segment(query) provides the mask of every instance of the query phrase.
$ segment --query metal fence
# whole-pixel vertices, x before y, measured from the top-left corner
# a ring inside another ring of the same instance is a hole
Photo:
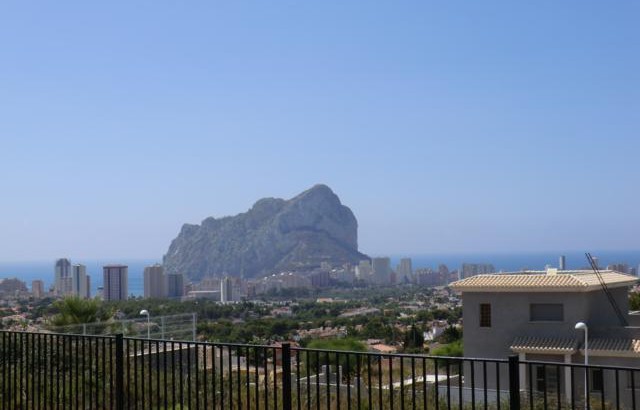
[[[47,329],[54,333],[89,335],[109,335],[122,334],[128,337],[148,337],[155,339],[180,340],[195,340],[197,317],[196,313],[181,314],[151,317],[149,319],[142,317],[131,319],[125,319],[102,322],[98,322],[48,327]]]
[[[520,362],[515,355],[507,360],[436,357],[432,356],[334,351],[294,348],[287,344],[272,346],[170,341],[117,336],[95,336],[1,331],[0,336],[0,409],[268,409],[301,410],[358,409],[529,409],[636,409],[640,369],[528,361]]]

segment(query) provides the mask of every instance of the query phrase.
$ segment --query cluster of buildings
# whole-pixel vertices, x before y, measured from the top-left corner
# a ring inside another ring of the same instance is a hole
[[[227,275],[220,277],[207,277],[196,283],[188,283],[184,275],[179,273],[167,273],[161,264],[155,264],[144,268],[144,298],[208,298],[225,303],[238,301],[274,291],[293,289],[313,289],[337,286],[367,285],[376,286],[411,284],[426,286],[446,286],[456,281],[497,272],[494,265],[485,263],[463,263],[459,269],[449,270],[448,265],[441,264],[435,269],[427,268],[413,269],[412,258],[402,258],[394,270],[389,257],[376,257],[360,261],[356,266],[346,264],[335,268],[327,263],[322,263],[320,267],[310,272],[283,272],[256,279],[249,280]],[[103,284],[97,290],[97,295],[91,295],[91,278],[84,264],[73,264],[68,258],[61,258],[55,262],[53,287],[47,291],[42,280],[34,280],[31,287],[32,295],[37,298],[49,295],[60,297],[73,296],[84,298],[95,296],[108,301],[126,299],[130,296],[128,265],[114,264],[102,266]],[[608,270],[636,276],[637,269],[624,263],[608,265]],[[565,256],[559,258],[558,271],[564,271],[566,267]]]
[[[90,277],[87,273],[86,266],[82,264],[72,264],[68,258],[57,259],[55,266],[54,283],[53,294],[56,296],[74,296],[82,298],[91,298],[90,291],[91,288]],[[39,282],[37,286],[40,290],[43,286]]]
[[[233,302],[274,291],[290,289],[310,289],[344,285],[350,286],[356,283],[372,285],[407,284],[411,283],[436,286],[445,285],[458,278],[458,271],[449,272],[447,265],[440,265],[437,271],[427,269],[413,270],[411,258],[402,258],[394,271],[391,266],[391,259],[387,257],[375,257],[370,260],[364,260],[354,267],[348,264],[340,267],[333,267],[327,263],[322,263],[318,269],[310,272],[283,272],[252,280],[246,280],[231,276],[205,278],[198,283],[187,283],[184,275],[179,273],[167,273],[161,264],[155,264],[144,268],[144,298],[205,298],[218,300],[224,303]],[[91,279],[84,264],[73,264],[68,258],[60,258],[55,263],[54,283],[50,295],[59,297],[72,296],[83,298],[91,298]],[[129,298],[128,266],[120,264],[103,265],[103,283],[96,296],[108,301],[123,300]],[[493,265],[463,264],[461,278],[494,271]],[[32,284],[32,295],[37,298],[48,295],[42,280],[34,280]]]
[[[394,271],[391,266],[391,261],[389,257],[375,257],[370,260],[362,260],[355,268],[355,278],[364,283],[374,285],[413,284],[431,286],[445,286],[454,281],[459,279],[476,275],[497,272],[493,264],[473,263],[463,263],[460,270],[451,270],[444,264],[440,264],[436,270],[429,268],[422,268],[414,270],[411,258],[401,258]]]
[[[60,297],[73,296],[85,299],[91,298],[91,281],[85,265],[81,264],[72,264],[68,258],[57,259],[55,265],[54,282],[51,295]],[[108,301],[117,300],[124,300],[128,298],[128,266],[115,264],[103,266],[103,286],[98,288],[98,296]],[[42,281],[37,280],[32,282],[32,291],[35,296],[44,296],[44,286]]]
[[[442,264],[435,270],[428,268],[423,268],[415,271],[414,276],[415,283],[422,286],[444,286],[458,279],[458,271],[456,270],[450,271],[446,265]]]
[[[222,277],[205,277],[198,283],[188,284],[185,288],[185,292],[183,298],[188,299],[209,299],[223,303],[228,303],[237,302],[247,297],[247,282],[239,278],[226,275]]]
[[[39,279],[32,281],[31,288],[31,293],[34,298],[42,298],[46,296],[63,297],[73,296],[84,299],[88,299],[92,297],[91,290],[91,277],[87,272],[86,266],[82,264],[74,264],[67,258],[61,258],[56,261],[54,265],[54,277],[53,286],[48,290],[45,288],[44,281]],[[106,300],[124,300],[128,298],[128,266],[124,265],[105,265],[103,268],[103,286],[98,288],[98,294],[94,296],[100,297]]]
[[[144,298],[182,298],[185,293],[185,286],[184,275],[179,273],[166,273],[164,267],[160,264],[155,264],[144,268]]]
[[[618,263],[616,264],[612,264],[607,266],[606,270],[612,270],[618,272],[636,276],[638,275],[638,269],[629,265],[625,263]]]
[[[63,297],[72,296],[86,299],[91,298],[91,278],[84,264],[72,264],[68,258],[61,258],[56,261],[54,267],[54,281],[52,287],[48,293],[42,280],[34,280],[31,287],[32,297],[39,298],[47,296]],[[163,266],[158,264],[144,268],[144,297],[164,298],[183,297],[185,290],[183,274],[165,274]],[[129,266],[122,264],[109,264],[102,267],[102,275],[103,279],[102,286],[98,287],[96,296],[106,301],[115,301],[128,299],[130,295],[129,288]]]

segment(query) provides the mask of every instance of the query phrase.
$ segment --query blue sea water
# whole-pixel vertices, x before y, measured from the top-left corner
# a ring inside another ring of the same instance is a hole
[[[426,267],[437,268],[439,264],[445,264],[451,270],[460,268],[463,263],[492,263],[497,271],[517,271],[525,269],[530,270],[543,270],[547,264],[553,267],[558,267],[560,255],[565,255],[566,269],[591,269],[583,251],[551,251],[549,252],[512,253],[471,253],[449,254],[396,255],[391,257],[394,268],[402,257],[411,257],[414,269]],[[640,261],[640,250],[632,251],[596,251],[590,251],[593,256],[598,258],[598,265],[603,268],[610,264],[625,263],[632,267],[638,268]]]
[[[566,255],[566,269],[577,269],[590,267],[583,252],[576,251],[556,252],[506,253],[477,253],[425,254],[391,255],[392,263],[394,267],[401,257],[411,257],[414,269],[423,268],[437,268],[439,264],[446,264],[450,270],[457,269],[464,263],[492,263],[498,271],[516,271],[524,269],[544,269],[545,265],[557,266],[559,255]],[[94,296],[98,287],[102,286],[102,266],[111,263],[121,263],[129,266],[129,293],[136,296],[143,295],[143,275],[144,267],[160,261],[152,259],[139,259],[137,260],[72,260],[73,263],[81,263],[87,266],[87,271],[91,276],[91,291]],[[0,278],[16,277],[26,282],[30,288],[32,280],[39,279],[43,280],[47,288],[52,285],[54,274],[54,260],[43,262],[5,263],[0,260]],[[598,257],[600,266],[605,267],[609,264],[618,263],[626,263],[632,267],[638,267],[640,263],[640,251],[592,251],[593,256]]]

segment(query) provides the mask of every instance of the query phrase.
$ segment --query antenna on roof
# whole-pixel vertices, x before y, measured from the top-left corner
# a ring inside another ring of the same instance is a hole
[[[597,264],[591,254],[587,252],[585,255],[599,281],[601,286],[607,297],[609,302],[614,310],[622,326],[627,327],[628,323],[624,315],[620,309],[614,298],[602,277],[602,276],[598,268]]]

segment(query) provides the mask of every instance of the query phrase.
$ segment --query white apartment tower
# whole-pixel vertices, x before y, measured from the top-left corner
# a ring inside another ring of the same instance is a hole
[[[411,283],[413,277],[412,262],[411,258],[402,258],[397,268],[397,283]]]
[[[233,298],[233,283],[230,277],[226,276],[221,282],[221,288],[220,293],[221,297],[220,302],[225,303],[235,300]]]
[[[86,271],[86,266],[81,264],[72,264],[71,287],[71,294],[80,298],[86,299],[90,298],[90,278]]]
[[[54,293],[59,296],[64,296],[72,294],[72,276],[71,263],[69,259],[65,258],[62,258],[57,260],[55,264],[54,283]]]

